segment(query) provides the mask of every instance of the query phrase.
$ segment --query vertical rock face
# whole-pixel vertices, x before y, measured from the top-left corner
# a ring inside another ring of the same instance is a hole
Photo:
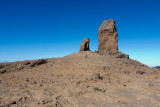
[[[90,39],[88,37],[87,39],[83,39],[83,43],[82,41],[80,48],[80,51],[89,51],[90,49],[89,50],[89,45]]]
[[[111,19],[104,21],[103,24],[102,23],[98,31],[98,39],[99,43],[98,52],[102,54],[105,53],[114,53],[118,52],[118,35],[115,25],[115,21]]]

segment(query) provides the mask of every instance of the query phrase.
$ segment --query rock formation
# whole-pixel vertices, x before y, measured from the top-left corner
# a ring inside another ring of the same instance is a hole
[[[118,38],[116,29],[113,20],[108,20],[103,23],[99,30],[99,52],[97,51],[93,52],[89,51],[89,39],[84,39],[82,43],[80,48],[81,52],[77,52],[64,57],[58,58],[53,58],[21,61],[5,63],[0,63],[0,107],[160,107],[160,69],[151,68],[135,60],[129,59],[129,56],[125,54],[118,51]]]
[[[118,52],[118,35],[115,25],[115,21],[111,19],[104,21],[103,24],[102,23],[98,31],[98,38],[99,44],[98,51],[100,54],[109,53],[114,53]]]
[[[83,39],[83,43],[82,41],[80,48],[80,51],[89,51],[90,49],[89,50],[89,45],[90,39],[88,37],[87,39]]]

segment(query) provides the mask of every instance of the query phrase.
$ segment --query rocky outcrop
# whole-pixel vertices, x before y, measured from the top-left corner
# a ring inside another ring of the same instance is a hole
[[[6,63],[0,63],[0,74],[5,74],[3,73],[18,71],[28,68],[36,67],[41,65],[44,64],[48,63],[47,59],[37,59],[39,60],[34,60],[22,61],[21,63],[21,61]]]
[[[129,55],[119,52],[117,53],[116,54],[116,58],[124,58],[129,59]]]
[[[89,51],[90,49],[89,50],[89,45],[90,39],[88,37],[87,39],[83,39],[83,43],[82,41],[80,48],[80,51]]]
[[[98,38],[99,44],[98,51],[100,54],[109,53],[114,53],[118,52],[118,35],[115,25],[115,21],[111,19],[104,21],[103,24],[102,23],[98,31]]]

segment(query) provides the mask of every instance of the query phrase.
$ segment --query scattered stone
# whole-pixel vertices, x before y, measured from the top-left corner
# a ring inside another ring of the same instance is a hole
[[[10,105],[15,104],[16,104],[16,101],[14,101],[10,103],[12,104]]]
[[[125,83],[123,86],[126,87]]]
[[[79,81],[78,80],[76,84],[78,85],[82,82]]]
[[[128,75],[130,74],[130,71],[125,71],[124,73]]]
[[[89,46],[90,39],[88,37],[87,39],[83,39],[83,43],[82,41],[80,48],[80,51],[90,51]]]
[[[104,66],[103,69],[105,72],[108,71],[110,71],[110,67],[106,66]]]
[[[142,71],[138,71],[135,73],[143,75],[143,74],[147,72]]]
[[[94,87],[93,89],[94,91],[98,91],[105,92],[105,90],[103,89],[97,88],[99,87]]]
[[[52,100],[50,99],[46,99],[42,101],[42,104],[46,104],[52,102]]]
[[[92,79],[96,81],[101,80],[104,78],[102,77],[101,77],[99,73],[95,73],[94,72],[93,77]]]
[[[56,100],[55,107],[63,107],[62,104],[57,101]]]
[[[0,69],[4,68],[4,65],[0,64]]]
[[[7,67],[10,67],[11,65],[12,64],[8,63],[4,65]]]
[[[125,105],[127,104],[127,101],[123,101],[119,100],[118,102]]]
[[[29,78],[26,78],[26,82],[29,82]]]

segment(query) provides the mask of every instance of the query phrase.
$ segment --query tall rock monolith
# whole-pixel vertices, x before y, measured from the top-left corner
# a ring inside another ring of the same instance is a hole
[[[117,53],[118,51],[118,35],[117,30],[115,25],[115,21],[112,19],[108,19],[110,20],[103,21],[103,25],[102,23],[98,31],[98,38],[99,44],[98,51],[100,54],[109,53]]]

